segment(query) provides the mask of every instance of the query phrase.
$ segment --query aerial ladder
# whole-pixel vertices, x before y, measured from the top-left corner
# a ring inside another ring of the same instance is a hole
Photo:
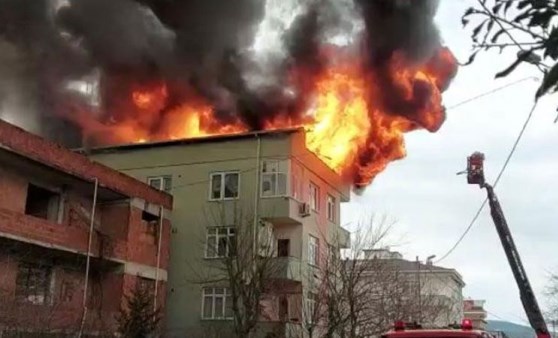
[[[525,270],[521,261],[519,253],[512,237],[511,233],[499,202],[492,186],[485,181],[484,172],[484,153],[476,152],[467,158],[467,169],[466,171],[468,183],[479,185],[481,189],[486,188],[491,215],[518,287],[522,304],[530,324],[536,334],[537,338],[551,338],[550,334]]]

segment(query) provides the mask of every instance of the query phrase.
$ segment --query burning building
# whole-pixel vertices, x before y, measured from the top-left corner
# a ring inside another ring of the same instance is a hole
[[[417,129],[438,130],[446,118],[441,96],[456,72],[456,61],[450,51],[443,46],[433,20],[438,4],[433,0],[319,0],[303,2],[268,0],[221,1],[85,0],[56,1],[52,0],[23,1],[3,0],[0,4],[0,41],[11,48],[13,57],[26,71],[5,78],[0,86],[6,93],[15,88],[13,78],[24,84],[40,79],[27,94],[40,110],[39,116],[47,122],[39,124],[49,136],[76,139],[65,131],[78,128],[86,146],[149,142],[254,131],[301,127],[306,130],[308,147],[341,176],[358,187],[364,187],[392,161],[405,157],[404,134]],[[23,124],[30,119],[19,116],[17,103],[12,103],[0,114]],[[32,19],[34,25],[21,26]]]
[[[341,203],[349,202],[351,186],[306,146],[305,131],[301,128],[213,136],[191,139],[136,144],[93,149],[88,152],[92,159],[114,168],[172,194],[174,199],[171,236],[168,293],[166,312],[167,324],[166,337],[203,337],[226,332],[232,332],[232,286],[227,282],[239,283],[239,273],[231,276],[224,263],[234,253],[233,261],[242,274],[250,276],[253,266],[260,267],[252,257],[252,248],[256,247],[259,259],[265,263],[265,287],[261,290],[251,286],[245,292],[263,292],[261,299],[261,312],[257,333],[275,332],[281,337],[305,337],[311,305],[318,294],[318,271],[326,267],[328,255],[343,248],[349,248],[349,232],[341,227]]]

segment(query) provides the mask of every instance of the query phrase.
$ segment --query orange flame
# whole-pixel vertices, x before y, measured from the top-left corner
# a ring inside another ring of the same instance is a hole
[[[402,91],[404,100],[413,100],[417,86],[429,96],[408,117],[397,112],[388,112],[382,102],[380,93],[383,89],[372,74],[365,74],[354,62],[330,66],[315,79],[310,105],[296,118],[281,115],[265,122],[264,129],[276,129],[290,127],[305,127],[307,147],[339,174],[351,179],[358,186],[366,185],[391,162],[405,156],[404,133],[422,127],[430,131],[436,131],[444,121],[445,114],[441,101],[441,93],[455,74],[456,61],[450,51],[444,47],[430,61],[420,68],[409,66],[401,55],[395,54],[391,60],[390,77]],[[138,123],[122,122],[122,129],[115,129],[119,136],[130,142],[145,142],[154,140],[177,139],[244,132],[250,129],[238,119],[223,125],[215,116],[215,112],[210,104],[197,98],[183,103],[162,115],[155,132]],[[132,91],[132,103],[146,114],[162,109],[167,100],[167,88],[165,84],[147,89],[143,88]]]

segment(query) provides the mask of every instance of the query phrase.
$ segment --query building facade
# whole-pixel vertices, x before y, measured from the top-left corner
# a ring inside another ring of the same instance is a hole
[[[269,279],[278,283],[262,298],[261,332],[273,328],[281,332],[302,332],[304,308],[311,307],[317,294],[311,290],[322,258],[330,248],[347,247],[350,234],[340,226],[340,203],[349,201],[350,188],[342,179],[305,146],[305,135],[302,130],[293,129],[134,145],[91,150],[91,158],[138,179],[169,192],[174,196],[173,225],[171,236],[171,254],[167,311],[169,337],[204,337],[206,328],[231,324],[230,292],[226,284],[212,285],[203,274],[229,253],[228,243],[234,238],[239,241],[239,223],[255,227],[259,243],[277,263],[277,272]]]
[[[381,316],[389,314],[389,316],[381,319],[388,323],[399,320],[414,322],[418,322],[427,327],[446,327],[453,324],[459,324],[463,318],[463,296],[462,291],[465,284],[460,274],[455,270],[434,265],[431,261],[424,262],[405,260],[401,254],[387,249],[376,249],[372,250],[364,250],[362,262],[367,267],[368,271],[364,280],[369,286],[372,293],[378,293],[388,294],[388,298],[398,300],[392,304],[388,304],[389,311],[385,310],[383,302],[381,311],[377,311],[376,315]]]
[[[56,331],[61,338],[65,333],[74,334],[81,330],[86,333],[114,333],[116,329],[115,317],[125,302],[125,297],[138,287],[146,288],[152,294],[155,307],[165,306],[169,248],[170,226],[169,218],[172,207],[172,197],[145,184],[52,143],[46,141],[0,120],[0,305],[0,335],[16,331]]]
[[[464,312],[464,317],[471,320],[475,329],[482,330],[486,330],[487,320],[487,312],[484,307],[485,300],[480,300],[466,299],[463,304]]]

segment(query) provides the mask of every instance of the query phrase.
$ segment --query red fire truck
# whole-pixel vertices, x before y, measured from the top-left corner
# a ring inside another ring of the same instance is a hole
[[[464,319],[459,327],[454,326],[446,328],[424,328],[420,325],[413,323],[396,322],[393,329],[381,336],[384,338],[493,338],[490,334],[484,331],[474,330],[472,322],[468,319]]]

